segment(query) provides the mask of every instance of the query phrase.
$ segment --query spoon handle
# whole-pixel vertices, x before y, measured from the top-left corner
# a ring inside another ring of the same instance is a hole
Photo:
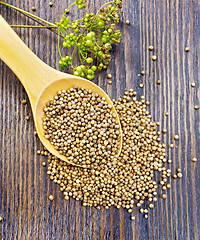
[[[12,70],[18,77],[22,83],[26,90],[28,94],[31,101],[32,107],[34,107],[38,97],[47,84],[48,84],[54,79],[47,79],[47,71],[49,77],[51,72],[55,76],[56,70],[50,67],[38,58],[25,44],[11,28],[0,14],[0,57]]]

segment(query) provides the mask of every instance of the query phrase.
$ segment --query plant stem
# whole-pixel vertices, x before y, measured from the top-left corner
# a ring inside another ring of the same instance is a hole
[[[52,28],[56,28],[58,27],[50,26],[41,26],[27,25],[10,25],[10,27],[15,28],[41,28],[48,29]]]
[[[58,29],[58,49],[60,57],[62,58],[62,55],[60,49],[60,31]]]
[[[97,16],[100,10],[101,9],[105,6],[109,4],[114,3],[114,1],[109,1],[111,2],[108,2],[101,6],[97,12],[96,14]]]
[[[75,2],[71,4],[65,11],[65,13],[67,13],[71,7],[75,5],[77,3]]]
[[[5,3],[1,1],[0,0],[0,4],[1,4],[16,10],[17,11],[18,11],[32,17],[43,22],[44,23],[45,23],[51,26],[56,26],[56,25],[49,22],[37,16],[26,11],[21,9],[9,4]]]

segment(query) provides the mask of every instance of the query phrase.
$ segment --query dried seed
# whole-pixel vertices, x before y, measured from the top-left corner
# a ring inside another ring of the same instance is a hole
[[[156,61],[157,60],[157,56],[155,55],[153,55],[152,58],[153,61]]]
[[[169,114],[169,112],[166,111],[165,114],[167,117]]]
[[[197,158],[192,158],[192,161],[195,162],[197,161]]]
[[[189,47],[185,47],[185,52],[188,52],[189,51]]]
[[[177,136],[176,134],[174,137],[174,140],[178,140],[179,138],[178,134]]]
[[[177,175],[178,178],[182,178],[182,173],[180,171]]]
[[[53,195],[49,195],[49,200],[53,201],[54,199]]]
[[[30,118],[31,117],[27,116],[24,118],[28,121]]]
[[[131,216],[131,220],[134,221],[135,220],[135,216]]]
[[[145,74],[145,73],[142,69],[141,74],[143,77]]]
[[[128,20],[126,20],[126,24],[129,25],[130,23],[130,21]]]
[[[36,7],[34,5],[32,8],[32,11],[36,11]]]
[[[157,80],[157,84],[160,85],[161,84],[161,80]]]
[[[53,6],[53,2],[49,2],[49,6],[52,7]]]
[[[107,78],[110,79],[112,78],[112,75],[111,74],[107,74]]]
[[[153,51],[154,47],[151,45],[147,48],[151,51]]]
[[[26,99],[22,100],[22,104],[24,104],[24,105],[28,102],[25,100]]]
[[[46,162],[42,162],[42,165],[45,166],[46,166]]]
[[[197,106],[196,104],[194,107],[195,110],[198,110],[199,108],[198,104]]]
[[[0,222],[4,220],[3,219],[0,215]]]
[[[191,82],[191,86],[194,87],[195,87],[195,82]]]
[[[109,79],[108,84],[111,85],[112,83],[111,79],[110,81]]]
[[[143,88],[144,86],[144,84],[142,83],[138,85],[140,86],[138,87]]]

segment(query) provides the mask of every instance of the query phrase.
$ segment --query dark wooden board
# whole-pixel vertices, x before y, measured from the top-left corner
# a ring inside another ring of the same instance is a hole
[[[118,210],[114,208],[99,211],[93,208],[82,207],[80,202],[76,202],[72,199],[65,201],[58,187],[50,181],[46,173],[46,168],[42,167],[41,162],[47,161],[46,157],[38,156],[35,151],[41,147],[41,143],[33,136],[34,128],[33,120],[26,121],[24,116],[31,115],[30,105],[23,106],[20,101],[27,96],[20,82],[13,73],[4,63],[0,61],[0,118],[1,122],[0,131],[0,216],[4,217],[0,225],[0,239],[75,239],[79,240],[120,239],[144,239],[177,239],[200,240],[200,110],[194,110],[194,105],[200,104],[200,58],[200,1],[194,0],[128,0],[124,1],[121,27],[123,38],[122,43],[115,48],[112,61],[108,72],[112,72],[113,84],[107,86],[106,71],[94,81],[105,89],[111,97],[118,97],[125,89],[132,88],[138,92],[138,96],[143,94],[151,103],[149,108],[154,120],[161,122],[160,129],[167,128],[169,132],[162,138],[168,146],[173,140],[174,133],[181,136],[174,149],[167,148],[168,156],[173,160],[172,167],[172,173],[179,167],[183,170],[183,177],[180,181],[171,179],[172,187],[167,193],[167,200],[159,199],[154,210],[150,212],[148,220],[138,213],[138,209],[134,208],[136,219],[133,223],[130,219],[130,214],[123,210]],[[47,30],[29,29],[15,29],[22,39],[38,57],[53,67],[59,69],[58,64],[57,36]],[[50,8],[47,1],[9,0],[7,2],[26,10],[31,11],[31,7],[35,5],[37,10],[35,14],[52,22],[58,21],[64,10],[72,1],[54,1],[54,6]],[[0,5],[0,14],[11,24],[34,24],[31,20],[13,10]],[[97,0],[87,0],[87,7],[96,10],[103,1]],[[156,63],[151,60],[152,52],[148,51],[148,45],[154,45],[157,58]],[[72,18],[82,15],[75,9],[71,14]],[[137,76],[143,68],[145,72],[145,77]],[[54,194],[54,201],[50,202],[48,198],[49,194]],[[191,162],[191,158],[197,156],[197,163]],[[197,86],[192,89],[190,85],[193,80]],[[139,88],[140,82],[144,82],[144,89]],[[162,80],[160,86],[155,83],[158,79]],[[186,46],[190,48],[190,52],[183,51]],[[164,114],[165,110],[169,112],[168,118]],[[130,21],[130,25],[125,24],[126,19]]]

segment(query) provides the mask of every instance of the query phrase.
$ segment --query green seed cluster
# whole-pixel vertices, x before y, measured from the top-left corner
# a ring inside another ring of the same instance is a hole
[[[63,90],[58,92],[54,99],[47,103],[44,112],[43,125],[45,138],[48,139],[59,153],[66,156],[70,162],[81,165],[84,167],[88,167],[92,164],[95,166],[102,162],[106,161],[107,157],[117,155],[119,149],[120,137],[120,127],[116,120],[116,114],[112,110],[113,106],[107,103],[106,99],[97,93],[92,92],[92,90],[87,90],[83,88],[79,88],[75,86],[75,87],[68,90]]]
[[[74,75],[82,77],[85,77],[90,80],[94,79],[95,72],[98,70],[107,69],[108,66],[111,60],[110,50],[112,49],[112,44],[119,44],[121,40],[121,34],[120,30],[116,30],[116,26],[119,22],[119,16],[120,12],[119,8],[121,7],[122,1],[116,1],[114,0],[105,5],[104,7],[100,8],[97,14],[91,13],[86,13],[84,17],[71,22],[69,18],[64,14],[59,22],[56,23],[59,31],[64,36],[63,47],[65,48],[69,48],[73,47],[74,49],[72,56],[62,56],[60,52],[61,58],[58,65],[63,69],[69,66],[72,68]],[[79,57],[80,65],[73,66],[73,56],[76,49]],[[85,7],[85,0],[76,0],[76,3],[80,9]]]
[[[169,187],[168,178],[170,176],[171,170],[164,167],[162,162],[166,162],[166,157],[165,144],[158,142],[157,124],[151,122],[151,116],[147,110],[144,97],[139,101],[135,97],[136,93],[132,90],[126,91],[123,97],[112,101],[115,107],[119,116],[122,127],[123,137],[123,144],[120,156],[116,157],[109,154],[100,162],[90,168],[82,168],[70,165],[60,160],[54,156],[49,155],[48,162],[48,172],[51,180],[60,185],[60,189],[63,193],[67,201],[71,196],[77,200],[81,200],[84,206],[95,206],[98,210],[102,207],[108,208],[113,205],[118,208],[125,208],[131,213],[135,202],[138,207],[142,206],[147,198],[149,208],[153,208],[154,204],[157,200],[157,191],[158,185],[154,178],[155,171],[160,172],[161,179],[160,183],[165,191]],[[146,219],[148,216],[148,208],[142,208],[139,210],[144,214]]]

